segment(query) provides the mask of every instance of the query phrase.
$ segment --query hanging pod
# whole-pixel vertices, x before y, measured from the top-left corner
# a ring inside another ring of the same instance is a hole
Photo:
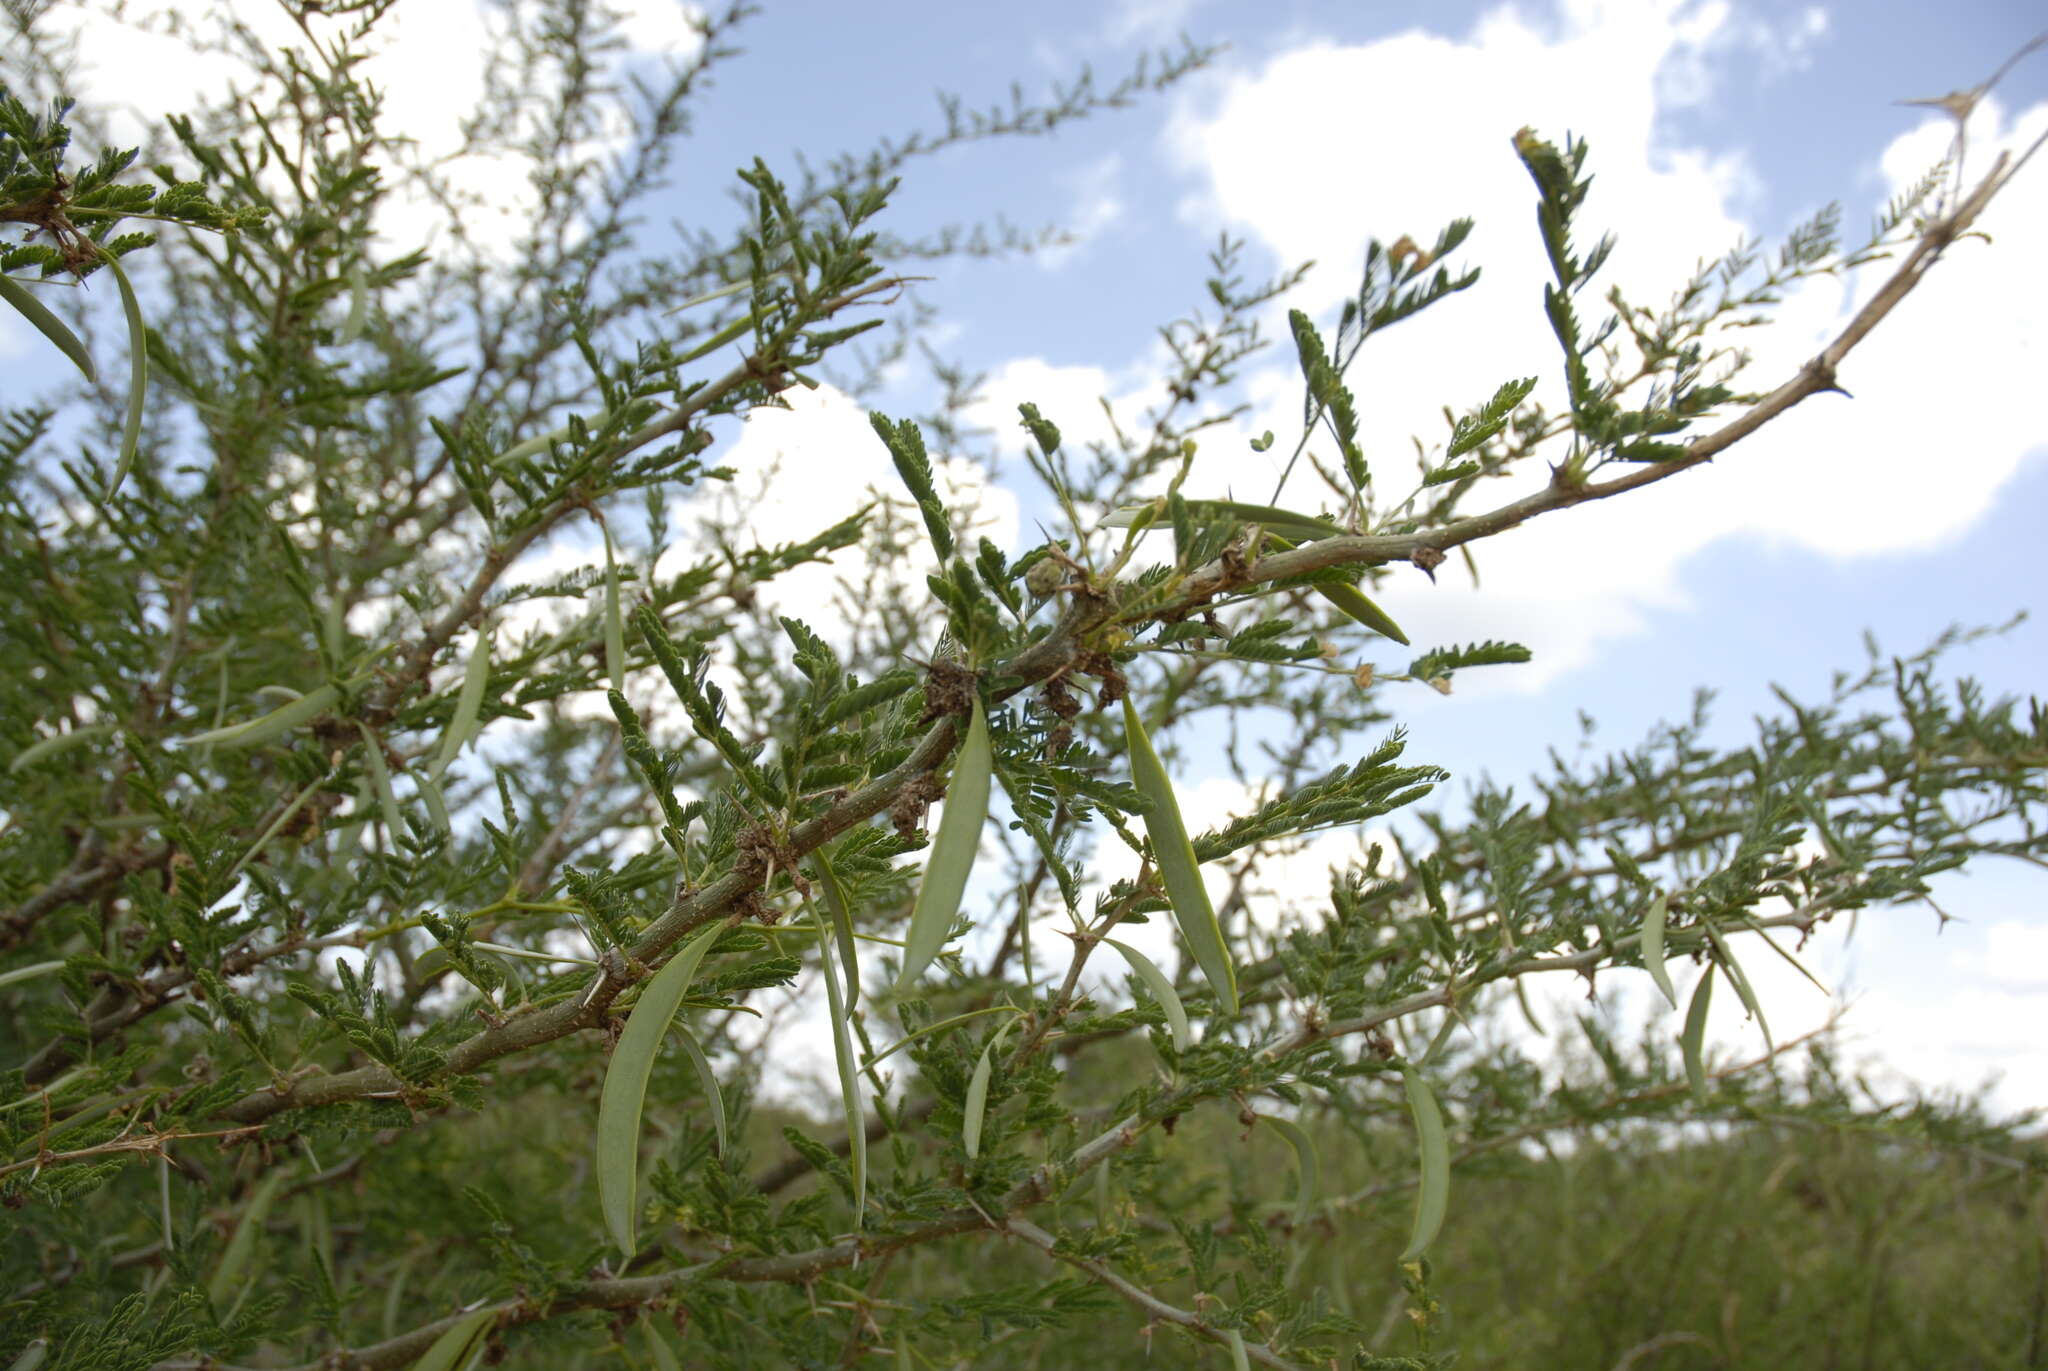
[[[984,1046],[970,1081],[963,1107],[963,1144],[969,1159],[977,1158],[986,1109],[986,1102],[992,1076],[993,1056],[1015,1022],[1014,1018],[1001,1027]]]
[[[1143,817],[1156,863],[1178,925],[1196,961],[1227,1014],[1235,1016],[1240,1008],[1231,960],[1165,770],[1149,740],[1136,709],[1126,695],[1123,704],[1134,785],[1152,804]]]
[[[718,1082],[708,1057],[692,1032],[685,1026],[678,1024],[675,1028],[686,1054],[690,1059],[706,1097],[711,1111],[718,1152],[722,1155],[728,1150],[727,1118]]]
[[[495,1325],[497,1309],[488,1305],[465,1316],[441,1334],[414,1365],[413,1371],[459,1371]]]
[[[252,746],[270,740],[299,725],[310,722],[330,710],[341,701],[340,688],[330,682],[256,719],[209,730],[180,740],[180,747],[213,743],[226,747]]]
[[[843,888],[823,851],[819,850],[811,853],[810,860],[818,879],[824,905],[831,920],[833,934],[837,942],[840,970],[843,977],[845,1010],[850,1011],[858,1004],[860,988],[857,955],[850,906]]]
[[[1295,1153],[1299,1177],[1293,1223],[1298,1228],[1306,1224],[1313,1211],[1315,1194],[1319,1183],[1319,1165],[1318,1154],[1312,1138],[1299,1124],[1287,1119],[1262,1114],[1258,1116],[1260,1122],[1270,1125],[1287,1141]]]
[[[1681,1041],[1685,1069],[1695,1101],[1705,1103],[1708,1087],[1703,1058],[1703,1038],[1710,1003],[1715,964],[1709,961],[1690,1001]]]
[[[40,739],[26,747],[11,760],[7,769],[9,774],[15,774],[49,757],[91,740],[111,736],[119,726],[112,724],[93,724],[78,727]]]
[[[845,1124],[848,1138],[855,1229],[860,1226],[865,1201],[866,1151],[865,1125],[849,1021],[850,1006],[841,991],[840,971],[834,966],[833,946],[823,917],[814,905],[811,910],[814,927],[818,930],[821,968],[826,987]],[[821,873],[827,870],[821,854],[813,853],[813,867]],[[846,972],[846,985],[857,985],[857,979],[850,969]],[[851,951],[850,937],[841,952]]]
[[[596,1165],[601,1207],[608,1231],[622,1252],[629,1258],[636,1253],[638,1146],[646,1088],[659,1047],[703,958],[724,929],[722,920],[702,930],[671,958],[646,985],[630,1013],[608,1067],[602,1089],[596,1144]],[[722,1101],[714,1103],[714,1116],[723,1143]],[[692,1051],[693,1060],[702,1059],[701,1049]]]
[[[1712,943],[1720,961],[1725,967],[1729,978],[1747,1013],[1756,1020],[1764,1038],[1767,1050],[1774,1050],[1772,1035],[1758,999],[1749,981],[1720,932],[1710,923],[1703,921],[1701,925]]]
[[[484,694],[490,675],[492,637],[489,625],[479,624],[475,643],[467,663],[455,710],[443,736],[430,774],[438,778],[476,733]]]
[[[992,753],[983,709],[978,699],[972,705],[971,720],[948,789],[944,810],[913,908],[902,967],[895,986],[900,995],[908,992],[942,947],[959,908],[978,847],[989,804],[992,773]]]
[[[1447,1212],[1450,1166],[1448,1143],[1442,1115],[1434,1094],[1419,1072],[1411,1069],[1403,1074],[1403,1085],[1418,1139],[1420,1173],[1416,1209],[1409,1242],[1400,1257],[1402,1263],[1420,1258],[1434,1240]]]
[[[208,1283],[208,1297],[215,1306],[224,1306],[230,1294],[235,1293],[254,1250],[255,1243],[279,1190],[288,1178],[288,1172],[280,1168],[270,1172],[257,1185]]]
[[[407,831],[402,818],[402,812],[393,789],[387,764],[380,741],[365,723],[358,722],[358,728],[364,744],[368,774],[382,810],[392,851],[396,852],[399,839]]]
[[[675,1354],[659,1331],[655,1322],[650,1320],[641,1325],[653,1360],[658,1371],[681,1371],[681,1366]]]
[[[108,491],[109,498],[118,491],[136,456],[146,393],[147,373],[146,330],[136,293],[124,270],[115,256],[101,248],[99,252],[116,281],[124,308],[129,335],[130,357],[130,378],[120,451]]]
[[[1665,966],[1665,939],[1668,908],[1668,896],[1660,890],[1653,898],[1645,915],[1641,935],[1641,951],[1644,963],[1655,985],[1675,1010],[1678,1002],[1676,993]]]
[[[612,690],[623,693],[625,652],[618,574],[612,541],[607,528],[601,527],[606,554],[606,572],[604,584],[605,614],[604,641],[606,669]]]
[[[1181,1000],[1170,981],[1155,963],[1131,946],[1114,939],[1104,938],[1103,942],[1120,953],[1147,989],[1160,1004],[1167,1018],[1177,1052],[1184,1053],[1192,1046],[1192,1035],[1189,1021]]]

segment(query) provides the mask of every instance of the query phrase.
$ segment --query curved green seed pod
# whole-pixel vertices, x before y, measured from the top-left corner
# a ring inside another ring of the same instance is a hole
[[[8,766],[8,774],[14,774],[50,756],[60,753],[86,741],[111,735],[116,731],[117,724],[96,724],[83,726],[41,739],[25,748],[12,759]]]
[[[337,335],[337,345],[346,346],[355,342],[362,336],[367,320],[368,291],[367,274],[361,262],[351,264],[347,274],[350,296],[349,310]]]
[[[1151,744],[1136,710],[1127,695],[1124,702],[1127,744],[1131,757],[1134,785],[1153,805],[1143,817],[1157,865],[1176,919],[1196,961],[1227,1014],[1235,1016],[1240,1008],[1231,960],[1177,805],[1170,779]]]
[[[1703,1062],[1703,1039],[1710,1001],[1715,965],[1710,961],[1694,992],[1689,1005],[1681,1041],[1686,1072],[1695,1100],[1703,1103],[1706,1099],[1708,1084]]]
[[[602,530],[606,556],[604,641],[606,666],[612,689],[623,694],[625,651],[617,569],[612,542],[607,528]]]
[[[1315,1194],[1319,1184],[1319,1165],[1318,1154],[1313,1141],[1306,1131],[1293,1121],[1261,1113],[1258,1120],[1273,1127],[1289,1144],[1295,1153],[1299,1175],[1294,1222],[1297,1228],[1306,1224],[1313,1211]]]
[[[1248,524],[1255,523],[1269,529],[1281,530],[1299,539],[1310,540],[1346,535],[1349,531],[1332,521],[1283,509],[1225,500],[1187,500],[1185,504],[1190,514],[1198,518],[1229,517]],[[1120,528],[1131,527],[1149,510],[1157,507],[1151,502],[1123,507],[1111,513],[1104,521],[1104,527]]]
[[[1349,617],[1372,630],[1404,646],[1410,646],[1410,640],[1395,622],[1373,601],[1354,585],[1338,584],[1316,584],[1316,591]],[[1289,550],[1296,544],[1293,540],[1268,533],[1266,540],[1282,551]],[[1313,541],[1314,537],[1327,535],[1301,537],[1301,541]],[[1343,529],[1333,529],[1337,533],[1344,533]]]
[[[490,675],[492,636],[487,624],[478,628],[477,640],[465,669],[464,680],[458,695],[457,705],[442,739],[438,754],[432,768],[432,775],[439,777],[475,734],[483,698]]]
[[[1323,597],[1357,622],[1404,646],[1410,646],[1410,640],[1395,622],[1373,601],[1354,586],[1342,584],[1318,584],[1315,588]]]
[[[1746,976],[1720,932],[1704,920],[1701,925],[1714,947],[1747,1013],[1756,1020],[1764,1038],[1767,1050],[1773,1050],[1772,1035],[1758,999]]]
[[[488,1306],[465,1316],[441,1334],[414,1365],[413,1371],[458,1371],[494,1327],[498,1310]]]
[[[963,1145],[970,1160],[977,1158],[985,1115],[987,1095],[992,1077],[993,1055],[1014,1024],[1014,1019],[997,1031],[984,1046],[969,1084],[963,1107]]]
[[[907,936],[904,961],[896,983],[898,994],[907,992],[941,949],[956,916],[975,857],[988,808],[992,775],[992,753],[983,709],[977,699],[972,706],[972,717],[949,787],[942,818],[916,899]]]
[[[96,370],[89,352],[73,332],[30,291],[13,278],[0,273],[0,298],[10,304],[39,331],[71,359],[89,381],[96,381]]]
[[[1641,936],[1641,950],[1644,962],[1655,985],[1675,1010],[1678,1003],[1676,993],[1665,966],[1665,938],[1668,909],[1668,896],[1660,890],[1653,898],[1645,915]]]
[[[289,1173],[282,1168],[270,1171],[257,1186],[208,1283],[208,1297],[217,1306],[223,1306],[239,1282],[253,1252],[256,1237],[261,1231],[269,1210]]]
[[[180,747],[212,743],[227,747],[251,746],[270,740],[301,724],[310,722],[333,708],[341,699],[339,688],[330,682],[254,720],[210,730],[179,740]]]
[[[846,1010],[850,1011],[858,1003],[860,987],[856,947],[849,903],[842,886],[821,848],[810,855],[811,864],[818,878],[824,905],[830,917],[838,948],[840,970],[843,977]]]
[[[381,807],[391,847],[395,852],[398,839],[407,831],[403,821],[402,812],[393,789],[387,764],[380,741],[365,723],[358,722],[358,728],[365,746],[367,770]]]
[[[444,795],[438,782],[430,774],[416,774],[414,778],[418,795],[427,807],[431,819],[440,833],[449,834],[452,830]]]
[[[120,453],[108,491],[110,497],[118,491],[137,453],[147,382],[146,329],[134,288],[117,258],[101,248],[101,255],[116,281],[124,308],[129,335],[131,371]]]
[[[681,1371],[680,1363],[652,1320],[642,1325],[652,1358],[658,1371]]]
[[[36,963],[0,972],[0,988],[54,972],[63,968],[66,963],[60,959]]]
[[[865,1126],[848,1015],[849,1007],[840,991],[840,974],[833,964],[833,953],[823,917],[814,905],[810,913],[819,935],[821,968],[825,982],[834,1040],[835,1055],[849,1145],[849,1159],[854,1195],[853,1210],[855,1228],[859,1229],[865,1201],[866,1146]],[[813,864],[820,872],[826,869],[819,854],[813,853]]]
[[[12,1364],[9,1371],[38,1371],[47,1356],[49,1345],[47,1339],[37,1338],[27,1344]]]
[[[1435,1239],[1447,1211],[1450,1170],[1448,1142],[1440,1109],[1431,1089],[1419,1073],[1409,1069],[1403,1076],[1404,1090],[1417,1133],[1420,1159],[1420,1177],[1416,1210],[1410,1239],[1399,1260],[1409,1262],[1421,1256]]]
[[[1233,1371],[1250,1371],[1250,1366],[1247,1349],[1240,1330],[1230,1329],[1227,1336],[1229,1349],[1232,1357]]]
[[[679,1039],[692,1062],[711,1109],[718,1151],[722,1156],[728,1148],[727,1120],[719,1084],[707,1055],[688,1028],[678,1025]]]
[[[1168,1020],[1176,1050],[1185,1054],[1192,1045],[1192,1033],[1184,1007],[1171,982],[1155,963],[1134,948],[1115,939],[1103,938],[1104,943],[1120,953],[1162,1008]]]
[[[702,960],[725,926],[716,922],[693,937],[649,981],[632,1009],[604,1077],[596,1142],[596,1165],[601,1207],[609,1233],[624,1254],[634,1256],[637,1209],[638,1146],[646,1089],[658,1049]]]

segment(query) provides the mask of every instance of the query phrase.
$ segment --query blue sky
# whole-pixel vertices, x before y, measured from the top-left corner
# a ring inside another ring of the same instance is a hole
[[[1501,4],[1196,3],[1129,0],[1105,5],[770,4],[738,36],[748,55],[719,69],[663,208],[684,220],[728,222],[733,169],[760,155],[781,169],[935,124],[939,88],[979,105],[1004,102],[1012,79],[1036,96],[1090,62],[1104,85],[1177,34],[1229,46],[1212,68],[1164,94],[1035,139],[962,147],[912,165],[889,219],[904,234],[996,217],[1077,230],[1074,246],[1038,259],[940,263],[921,293],[941,310],[940,352],[990,374],[986,421],[1016,453],[1015,402],[1033,399],[1075,439],[1089,436],[1099,394],[1134,419],[1158,393],[1156,327],[1202,301],[1206,254],[1222,230],[1245,239],[1248,280],[1317,258],[1294,303],[1328,323],[1355,278],[1366,237],[1427,236],[1456,214],[1479,218],[1465,254],[1488,272],[1480,287],[1368,347],[1352,376],[1375,453],[1405,471],[1408,432],[1440,437],[1439,406],[1470,407],[1508,377],[1536,373],[1555,394],[1556,353],[1541,319],[1531,189],[1508,144],[1517,126],[1588,136],[1596,182],[1584,221],[1621,237],[1608,277],[1657,305],[1701,256],[1719,256],[1743,233],[1771,241],[1829,200],[1842,201],[1849,235],[1948,146],[1946,118],[1891,102],[1974,85],[2041,26],[2039,6],[2019,3],[1684,4],[1663,0],[1548,0]],[[1629,499],[1562,514],[1484,546],[1477,593],[1446,567],[1436,588],[1404,569],[1382,598],[1420,643],[1510,637],[1537,650],[1532,666],[1468,674],[1448,700],[1414,687],[1388,697],[1411,731],[1411,758],[1512,781],[1577,743],[1581,711],[1598,720],[1597,745],[1620,746],[1689,711],[1696,686],[1718,689],[1718,737],[1741,738],[1775,680],[1812,699],[1835,669],[1859,666],[1866,628],[1889,650],[1914,651],[1952,621],[1990,623],[2037,604],[2047,578],[2048,428],[2020,397],[2038,393],[2048,269],[2048,166],[2035,165],[1984,221],[1996,244],[1964,243],[1841,372],[1854,400],[1825,395],[1710,466]],[[2048,879],[1993,867],[1944,886],[1944,905],[1963,919],[1936,940],[1933,913],[1911,907],[1866,916],[1851,947],[1837,933],[1815,945],[1824,980],[1864,995],[1849,1024],[1864,1046],[1926,1085],[1970,1086],[1998,1074],[2001,1106],[2048,1105],[2048,1072],[2033,1023],[2048,974]],[[428,137],[460,112],[464,84],[449,59],[476,25],[466,0],[407,0],[405,37],[388,75],[396,102]],[[1298,416],[1298,374],[1283,350],[1246,369],[1252,416],[1206,442],[1195,483],[1264,500],[1273,476],[1242,440]],[[1779,327],[1752,337],[1761,389],[1812,353],[1877,279],[1797,290]],[[859,446],[860,411],[829,396],[809,410],[751,425],[725,460]],[[2048,51],[2013,70],[1976,124],[1969,165],[1981,171],[1995,146],[2048,129]],[[762,511],[764,537],[802,536],[830,521],[867,481],[891,482],[870,435],[866,455]],[[106,87],[160,109],[200,75],[94,20]],[[1949,659],[1999,693],[2038,692],[2048,677],[2048,623],[2038,619]],[[1828,1007],[1796,977],[1753,965],[1784,1037]],[[679,36],[658,0],[634,0],[628,34],[641,55]],[[998,490],[989,502],[1001,534],[1021,541],[1037,506]],[[41,369],[21,327],[0,322],[0,364]],[[907,369],[883,406],[905,414],[929,397],[921,372]],[[1716,1029],[1753,1047],[1733,1016]]]

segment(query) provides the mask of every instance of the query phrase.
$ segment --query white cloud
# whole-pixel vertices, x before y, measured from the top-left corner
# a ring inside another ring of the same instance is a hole
[[[366,46],[371,55],[356,71],[385,99],[380,129],[409,143],[408,166],[434,166],[459,200],[464,227],[484,251],[502,256],[511,250],[537,202],[531,158],[463,153],[463,123],[477,113],[484,96],[485,59],[503,41],[503,19],[478,0],[438,0],[395,7],[379,21]],[[271,0],[166,0],[155,5],[80,3],[54,8],[42,22],[54,37],[76,37],[81,60],[76,85],[89,100],[108,109],[117,139],[139,143],[161,129],[163,115],[221,101],[230,88],[249,90],[255,82],[248,68],[234,55],[194,50],[193,36],[212,36],[215,25],[238,24],[269,48],[306,47],[306,37]],[[670,0],[631,0],[618,6],[624,61],[688,52],[702,41],[686,22],[689,9]],[[399,176],[379,218],[379,233],[394,253],[408,252],[446,231],[447,211]],[[615,109],[579,151],[599,157],[624,145],[632,130]],[[309,22],[315,37],[325,45],[358,22],[314,16]]]
[[[739,529],[752,544],[767,547],[807,540],[878,498],[909,502],[887,450],[871,426],[867,411],[844,393],[823,384],[815,392],[796,387],[783,394],[789,410],[759,408],[750,412],[738,439],[712,459],[737,471],[732,485],[709,488],[710,511]],[[978,511],[974,536],[986,536],[1010,553],[1017,550],[1018,512],[1015,496],[991,485],[974,463],[935,452],[930,454],[940,497],[952,508],[971,507]],[[830,607],[840,579],[855,579],[863,550],[858,546],[837,552],[832,562],[807,565],[780,575],[763,593],[779,611],[802,617],[823,632],[832,619]],[[899,574],[919,578],[937,565],[920,529],[908,566],[896,568]]]
[[[982,383],[980,402],[969,408],[966,417],[972,424],[994,431],[998,451],[1014,452],[1029,440],[1020,426],[1019,403],[1034,403],[1042,416],[1060,428],[1063,450],[1079,453],[1095,442],[1114,447],[1117,426],[1130,433],[1142,426],[1144,412],[1166,400],[1166,392],[1158,380],[1157,358],[1147,357],[1135,366],[1114,372],[1093,364],[1058,365],[1041,357],[1014,358],[994,368]],[[1114,425],[1102,407],[1106,398],[1116,415]]]

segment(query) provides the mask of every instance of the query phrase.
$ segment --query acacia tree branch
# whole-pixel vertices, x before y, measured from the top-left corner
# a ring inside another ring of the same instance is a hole
[[[1185,1328],[1195,1336],[1228,1346],[1228,1334],[1205,1321],[1200,1315],[1171,1305],[1125,1278],[1100,1261],[1060,1250],[1054,1237],[1024,1218],[1009,1218],[1002,1227],[1060,1262],[1071,1264],[1145,1313],[1152,1322],[1169,1323]],[[1253,1362],[1287,1371],[1309,1371],[1305,1366],[1277,1355],[1268,1344],[1243,1342],[1244,1353]]]
[[[1541,515],[1651,485],[1711,460],[1816,393],[1840,390],[1835,374],[1842,361],[1920,282],[1952,243],[1965,234],[2011,177],[2008,154],[2002,154],[1973,192],[1950,214],[1929,225],[1894,272],[1833,341],[1755,405],[1719,429],[1691,441],[1684,457],[1646,465],[1627,475],[1599,483],[1567,482],[1562,469],[1548,487],[1485,513],[1453,521],[1439,528],[1401,535],[1338,536],[1307,542],[1289,551],[1262,556],[1249,566],[1218,558],[1190,575],[1173,607],[1149,612],[1148,617],[1189,613],[1223,592],[1341,566],[1423,560],[1431,565],[1446,550],[1504,532]]]

